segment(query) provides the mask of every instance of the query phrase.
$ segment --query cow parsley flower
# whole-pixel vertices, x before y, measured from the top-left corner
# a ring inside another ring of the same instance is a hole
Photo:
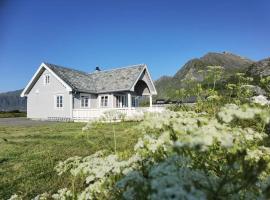
[[[263,158],[268,160],[269,162],[270,160],[270,148],[268,147],[260,146],[262,147],[258,147],[258,149],[252,149],[254,150],[248,149],[247,150],[247,154],[245,158],[247,160],[254,161],[252,162],[257,162],[261,159]]]
[[[58,190],[58,191],[57,193],[52,195],[52,198],[56,200],[66,200],[70,199],[71,196],[72,198],[72,192],[66,188],[65,188]]]
[[[266,105],[270,105],[270,101],[267,99],[268,98],[262,95],[257,95],[259,96],[255,96],[251,98],[251,102],[264,106]]]
[[[81,157],[77,156],[73,156],[75,157],[71,157],[64,161],[60,161],[56,167],[55,168],[55,169],[58,173],[58,175],[62,175],[64,173],[69,171],[73,168],[79,165],[80,161],[81,161]]]
[[[18,196],[20,195],[14,194],[7,200],[22,200],[22,197]]]
[[[46,192],[45,193],[37,195],[37,196],[32,199],[33,200],[45,200],[50,199],[50,195]]]
[[[189,161],[185,158],[180,156],[172,156],[163,162],[155,165],[150,171],[149,175],[150,177],[150,186],[152,191],[153,191],[150,195],[150,199],[157,200],[170,199],[174,200],[175,199],[206,199],[206,195],[202,190],[198,188],[198,189],[194,187],[194,182],[202,180],[204,176],[201,172],[194,170],[190,170],[187,166]]]
[[[250,107],[246,105],[240,107],[234,104],[228,104],[224,106],[218,114],[219,119],[224,122],[227,123],[231,122],[234,119],[254,119],[256,115],[257,116],[260,117],[263,121],[267,122],[268,118],[264,116],[269,116],[270,114],[269,112],[264,110],[260,108],[254,107]]]

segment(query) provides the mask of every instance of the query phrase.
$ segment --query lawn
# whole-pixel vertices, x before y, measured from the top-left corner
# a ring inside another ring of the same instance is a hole
[[[0,199],[6,199],[15,193],[24,195],[24,199],[28,199],[32,198],[36,195],[45,191],[54,192],[59,188],[63,188],[69,186],[71,177],[66,176],[57,176],[54,168],[58,161],[64,160],[72,156],[87,156],[99,150],[107,150],[110,152],[114,152],[113,127],[115,126],[117,146],[117,151],[120,152],[126,150],[132,151],[132,147],[136,142],[139,135],[136,129],[137,122],[125,122],[114,124],[102,124],[89,131],[86,137],[81,128],[86,124],[82,123],[59,123],[35,126],[16,126],[10,127],[4,126],[0,126]]]

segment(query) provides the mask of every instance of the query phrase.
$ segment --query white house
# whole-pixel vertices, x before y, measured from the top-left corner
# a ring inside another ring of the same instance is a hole
[[[97,68],[95,72],[89,73],[47,63],[42,63],[22,93],[21,97],[27,97],[27,117],[31,119],[52,120],[73,120],[77,121],[84,120],[88,120],[100,117],[105,111],[112,110],[118,110],[127,114],[131,114],[135,111],[142,108],[138,108],[138,97],[143,96],[148,96],[150,101],[149,108],[143,108],[152,111],[156,110],[152,106],[152,95],[156,95],[157,93],[146,64],[142,64],[109,70],[102,71]]]

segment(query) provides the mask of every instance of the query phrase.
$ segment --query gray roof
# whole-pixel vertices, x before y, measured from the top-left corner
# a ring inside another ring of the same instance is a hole
[[[116,69],[101,71],[94,72],[92,73],[88,73],[68,68],[48,63],[43,63],[48,67],[56,74],[74,90],[82,92],[99,93],[103,93],[117,91],[129,91],[132,87],[141,74],[142,70],[145,66],[144,64],[140,64]]]

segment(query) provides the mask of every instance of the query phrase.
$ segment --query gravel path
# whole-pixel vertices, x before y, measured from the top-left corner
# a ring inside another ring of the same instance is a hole
[[[56,123],[58,122],[48,121],[44,121],[30,120],[26,118],[22,117],[20,118],[0,118],[0,126],[30,126],[43,125]]]

